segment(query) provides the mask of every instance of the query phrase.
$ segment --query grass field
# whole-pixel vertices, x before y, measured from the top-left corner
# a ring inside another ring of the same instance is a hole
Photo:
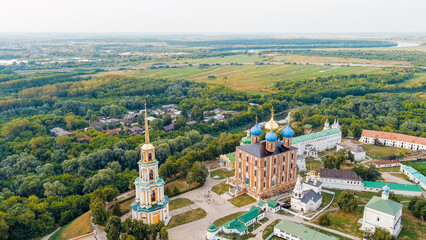
[[[218,219],[212,223],[217,227],[220,226],[224,224],[229,221],[242,215],[247,212],[245,211],[240,211],[242,212],[237,212],[226,216]]]
[[[362,147],[366,152],[367,155],[374,159],[381,160],[383,160],[382,157],[388,157],[394,155],[404,154],[408,154],[411,150],[395,147],[382,146],[378,146],[371,144],[363,144]]]
[[[317,170],[321,168],[322,166],[323,168],[323,162],[314,160],[315,159],[311,157],[307,157],[309,158],[306,158],[306,168],[309,170],[307,171],[312,170]]]
[[[86,212],[86,213],[80,216],[68,224],[64,226],[51,237],[50,240],[66,240],[85,234],[92,232],[92,229],[90,223],[90,212]]]
[[[175,180],[173,180],[171,181],[166,183],[165,186],[167,188],[172,189],[176,186],[178,189],[180,194],[181,193],[188,191],[197,187],[199,186],[196,184],[191,184],[191,185],[186,182],[186,178],[179,178]],[[170,195],[169,197],[171,197]]]
[[[210,177],[216,179],[222,179],[234,176],[235,172],[236,171],[231,171],[223,169],[220,169],[210,172]],[[215,176],[219,176],[215,178],[214,178]]]
[[[409,240],[410,239],[423,239],[426,235],[426,221],[424,224],[421,220],[421,219],[414,217],[405,205],[403,208],[402,225],[403,227],[398,237],[398,239],[402,239],[400,238],[407,236]]]
[[[168,229],[184,224],[198,220],[203,218],[207,216],[207,213],[202,208],[198,208],[178,215],[172,217],[167,227]]]
[[[184,79],[215,84],[220,84],[238,90],[253,92],[264,92],[273,91],[272,87],[275,82],[279,82],[287,80],[295,81],[310,78],[321,77],[342,74],[380,73],[384,71],[380,68],[370,67],[325,66],[307,65],[232,65],[228,66],[213,66],[202,68],[193,66],[193,67],[168,68],[158,69],[147,69],[139,71],[119,71],[114,74],[132,75],[137,77],[150,78],[160,78],[172,80],[177,79]],[[208,76],[215,76],[217,79],[208,79]]]
[[[121,212],[123,213],[123,215],[131,210],[130,204],[136,200],[133,198],[131,199],[130,199],[126,201],[119,204]]]
[[[178,198],[171,201],[170,201],[169,205],[169,209],[170,211],[176,209],[191,205],[192,204],[194,204],[194,202],[186,198]]]
[[[224,182],[220,183],[216,185],[212,188],[212,191],[220,195],[224,193],[229,191],[230,186]]]
[[[231,199],[229,200],[228,201],[232,203],[234,206],[238,207],[242,207],[249,204],[256,202],[256,199],[255,199],[247,194],[243,194],[239,196]]]

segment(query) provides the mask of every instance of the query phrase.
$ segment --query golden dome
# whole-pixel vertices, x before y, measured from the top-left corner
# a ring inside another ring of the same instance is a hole
[[[271,118],[265,125],[265,129],[267,130],[271,130],[275,131],[277,130],[279,126],[278,123],[275,122],[274,117],[274,110],[272,107],[271,112]]]

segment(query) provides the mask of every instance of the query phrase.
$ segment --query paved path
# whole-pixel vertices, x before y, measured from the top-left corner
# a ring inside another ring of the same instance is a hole
[[[219,180],[213,180],[209,175],[204,185],[191,191],[171,198],[171,200],[178,198],[187,198],[193,201],[198,206],[205,210],[207,212],[207,216],[203,219],[175,227],[168,230],[170,239],[177,240],[196,240],[205,239],[207,227],[216,220],[230,214],[241,211],[248,211],[252,205],[250,205],[240,208],[236,207],[221,197],[217,194],[213,192],[210,193],[210,202],[204,195],[215,185],[225,181],[225,179]],[[188,234],[189,231],[192,234]]]
[[[190,204],[192,205],[182,207],[177,209],[171,210],[170,213],[171,217],[187,212],[192,210],[200,208],[199,207],[199,206],[195,204]]]
[[[60,227],[58,228],[53,232],[46,236],[41,239],[42,240],[47,240],[60,229]]]
[[[391,172],[384,172],[383,171],[382,176],[386,181],[396,183],[403,184],[412,185],[414,184],[408,181],[395,176],[391,174],[389,173]],[[396,172],[399,173],[401,172]]]

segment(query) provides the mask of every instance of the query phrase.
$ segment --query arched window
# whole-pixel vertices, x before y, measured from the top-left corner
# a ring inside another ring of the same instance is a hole
[[[149,153],[148,156],[148,161],[151,161],[152,159],[152,153]]]
[[[152,169],[151,169],[149,173],[149,179],[152,180],[154,179],[154,173]]]
[[[155,191],[156,190],[152,190],[151,197],[151,202],[154,202],[155,200],[155,194],[156,196]]]

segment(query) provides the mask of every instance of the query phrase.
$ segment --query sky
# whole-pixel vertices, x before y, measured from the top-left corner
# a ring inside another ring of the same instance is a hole
[[[0,32],[127,32],[172,33],[180,32],[189,33],[329,33],[374,32],[426,32],[426,0],[420,0],[2,0],[0,7]]]

